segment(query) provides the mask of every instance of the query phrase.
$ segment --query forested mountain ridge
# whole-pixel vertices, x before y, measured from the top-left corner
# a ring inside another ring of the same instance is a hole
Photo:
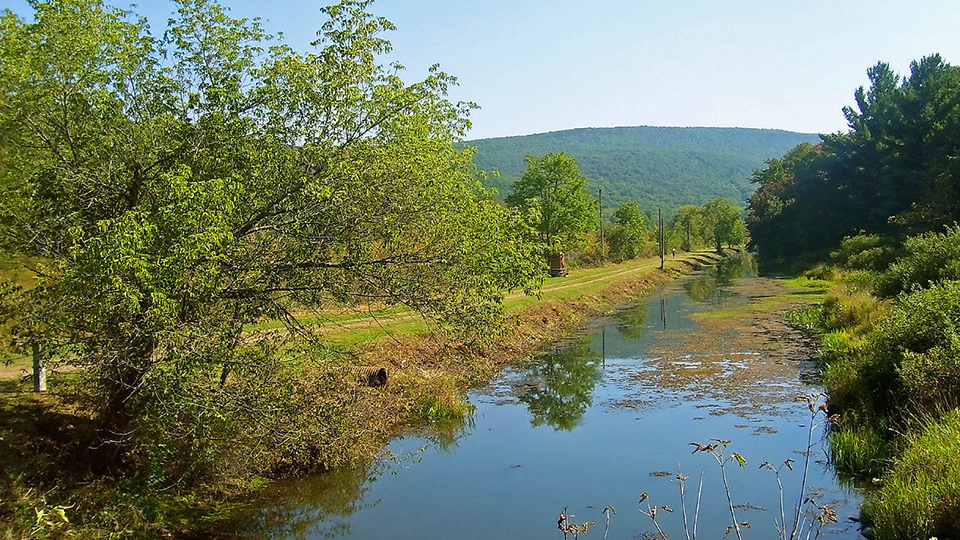
[[[757,187],[749,181],[751,173],[768,159],[779,156],[801,142],[819,143],[819,135],[767,129],[698,127],[639,127],[584,128],[521,136],[473,140],[466,143],[478,150],[473,160],[481,170],[499,172],[500,176],[491,175],[483,182],[489,187],[498,188],[500,198],[509,195],[513,182],[523,174],[526,155],[543,155],[549,152],[566,152],[576,158],[583,173],[590,181],[590,189],[603,188],[605,206],[613,207],[621,202],[636,199],[647,211],[654,208],[675,209],[684,204],[702,204],[716,197],[726,197],[744,204]]]

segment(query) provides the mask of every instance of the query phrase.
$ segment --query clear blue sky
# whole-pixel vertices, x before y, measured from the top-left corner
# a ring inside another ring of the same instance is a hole
[[[461,80],[451,98],[476,102],[483,108],[472,115],[474,126],[468,138],[496,137],[592,126],[656,125],[661,126],[729,126],[774,128],[805,132],[831,132],[847,129],[840,108],[852,104],[855,88],[867,84],[866,69],[882,60],[904,75],[908,74],[910,61],[938,51],[949,63],[960,64],[960,5],[954,0],[807,0],[803,1],[761,0],[377,0],[371,10],[392,20],[399,28],[387,36],[395,44],[391,58],[407,66],[406,80],[420,79],[434,62]],[[287,43],[305,51],[322,21],[317,7],[332,2],[300,0],[221,0],[236,17],[261,16],[269,30],[283,30]],[[172,7],[166,0],[140,0],[137,11],[151,18],[158,33]],[[2,0],[19,12],[25,13],[22,0]]]

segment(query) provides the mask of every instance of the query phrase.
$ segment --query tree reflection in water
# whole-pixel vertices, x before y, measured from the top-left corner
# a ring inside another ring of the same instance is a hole
[[[720,298],[733,295],[722,288],[733,284],[734,280],[744,277],[752,277],[757,275],[757,262],[751,253],[742,253],[737,255],[726,257],[718,261],[714,266],[710,267],[708,272],[699,278],[687,281],[683,286],[689,298],[697,302],[702,302],[706,299],[716,297]]]
[[[649,305],[646,301],[639,304],[617,314],[617,329],[620,335],[627,339],[636,340],[641,339],[648,320],[649,312]]]
[[[474,424],[472,415],[459,419],[451,419],[442,423],[412,429],[410,435],[424,439],[431,444],[424,444],[419,450],[399,455],[386,452],[384,456],[350,467],[339,467],[323,473],[277,482],[261,493],[259,497],[233,516],[231,533],[238,538],[259,538],[263,537],[293,539],[320,538],[337,538],[349,536],[353,529],[348,518],[356,512],[376,506],[380,501],[363,502],[373,483],[393,466],[407,462],[420,460],[424,451],[430,447],[448,452]]]
[[[369,491],[371,482],[383,473],[386,465],[377,459],[360,465],[339,468],[323,473],[301,478],[290,482],[280,481],[266,490],[249,508],[236,514],[233,519],[239,537],[299,538],[335,538],[349,535],[352,529],[346,518],[359,510],[374,506],[377,502],[361,503],[364,494]]]
[[[519,398],[527,407],[532,416],[532,426],[549,425],[558,430],[571,430],[579,424],[588,407],[592,404],[593,389],[602,377],[601,355],[589,347],[591,339],[581,338],[570,346],[552,353],[543,355],[538,362],[530,371],[531,382],[537,386]]]

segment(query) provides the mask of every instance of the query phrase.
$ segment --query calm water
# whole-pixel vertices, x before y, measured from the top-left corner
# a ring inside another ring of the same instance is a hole
[[[645,301],[595,324],[580,336],[550,349],[526,367],[508,370],[488,385],[469,394],[476,411],[464,425],[395,439],[381,458],[364,466],[279,484],[244,528],[252,535],[282,538],[407,539],[562,539],[556,527],[558,515],[566,506],[574,522],[597,522],[586,538],[602,538],[605,521],[602,508],[614,506],[608,538],[630,540],[656,530],[650,519],[638,512],[640,495],[646,492],[654,505],[670,505],[676,512],[658,514],[659,525],[673,538],[684,538],[676,474],[679,468],[687,475],[688,507],[692,515],[699,474],[703,471],[703,491],[698,528],[701,538],[722,538],[730,519],[718,465],[709,454],[691,454],[693,441],[709,443],[712,438],[731,440],[728,452],[738,452],[748,460],[743,469],[731,462],[726,470],[739,520],[752,523],[743,538],[776,538],[774,519],[779,516],[779,492],[773,472],[757,468],[763,461],[795,460],[794,471],[781,470],[788,516],[797,497],[811,417],[805,405],[791,401],[796,394],[818,392],[795,361],[776,362],[786,367],[758,381],[743,377],[748,365],[768,356],[720,333],[706,329],[690,317],[695,312],[742,306],[748,301],[731,290],[752,276],[749,265],[732,264],[669,286]],[[838,484],[824,458],[823,426],[815,429],[808,494],[838,510],[840,522],[823,529],[829,538],[859,539],[856,525],[847,518],[858,515],[859,494]]]

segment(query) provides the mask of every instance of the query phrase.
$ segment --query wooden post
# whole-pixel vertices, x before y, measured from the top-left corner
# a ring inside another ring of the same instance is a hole
[[[43,346],[38,342],[35,341],[31,344],[33,357],[33,370],[34,392],[46,392],[46,377],[47,363]]]

